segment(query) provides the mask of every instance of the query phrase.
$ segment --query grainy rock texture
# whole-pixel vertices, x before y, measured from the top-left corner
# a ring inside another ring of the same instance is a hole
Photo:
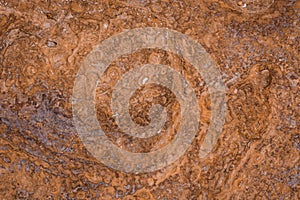
[[[299,199],[300,183],[300,115],[299,77],[300,73],[300,0],[294,0],[176,0],[172,1],[162,0],[71,1],[57,0],[0,0],[0,199],[181,199]],[[204,136],[210,124],[211,110],[208,87],[201,76],[188,61],[171,52],[160,49],[143,49],[128,55],[124,55],[110,63],[96,89],[95,106],[99,123],[111,142],[117,146],[128,151],[145,153],[156,150],[166,145],[175,137],[177,128],[180,124],[179,110],[180,106],[173,92],[167,88],[156,84],[148,84],[136,91],[130,99],[130,115],[137,124],[146,125],[150,123],[149,111],[152,104],[159,104],[167,108],[167,121],[161,133],[148,139],[133,137],[119,130],[112,114],[110,102],[113,86],[127,70],[149,63],[167,65],[181,72],[194,88],[201,114],[199,130],[189,149],[174,163],[160,170],[148,173],[136,174],[125,173],[107,167],[89,153],[80,139],[74,125],[71,101],[76,74],[82,63],[92,49],[106,39],[125,30],[144,27],[158,27],[172,29],[185,34],[202,45],[212,58],[220,71],[226,87],[226,97],[227,111],[224,127],[216,145],[207,157],[199,158],[199,151]],[[168,127],[173,127],[174,131],[165,134]]]

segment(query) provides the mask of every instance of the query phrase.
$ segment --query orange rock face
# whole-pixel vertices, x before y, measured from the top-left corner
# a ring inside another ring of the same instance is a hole
[[[300,39],[299,0],[191,0],[175,1],[159,0],[155,1],[141,0],[117,1],[39,1],[35,0],[19,1],[0,0],[0,199],[181,199],[298,199],[300,188],[299,93]],[[116,108],[127,110],[130,119],[127,123],[155,130],[161,118],[165,120],[159,131],[152,134],[137,133],[140,129],[126,128],[127,122],[121,127],[118,117],[122,116]],[[131,30],[145,30],[150,27],[149,32],[142,31],[130,38]],[[91,113],[91,118],[80,119],[81,112]],[[128,37],[119,37],[123,33],[128,33]],[[82,124],[87,124],[86,129],[80,129]],[[126,74],[134,74],[125,80]],[[156,105],[163,109],[153,110]],[[136,88],[133,92],[127,88]],[[101,129],[101,137],[97,131]],[[168,147],[176,143],[174,148]],[[146,157],[152,154],[158,156]]]

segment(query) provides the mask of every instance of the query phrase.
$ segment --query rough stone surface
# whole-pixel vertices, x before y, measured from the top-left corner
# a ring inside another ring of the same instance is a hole
[[[299,112],[300,20],[300,0],[253,1],[217,0],[150,1],[146,0],[112,1],[28,1],[0,0],[0,199],[267,199],[299,199],[300,193],[299,173],[300,169],[299,160],[300,143],[299,138]],[[202,45],[212,58],[222,74],[222,78],[227,88],[226,95],[227,113],[224,127],[216,145],[206,158],[200,158],[198,153],[204,136],[209,126],[211,114],[210,97],[207,85],[191,64],[174,53],[158,49],[144,49],[128,55],[124,55],[112,62],[97,86],[95,104],[99,123],[112,143],[121,148],[134,152],[149,152],[165,146],[176,135],[176,131],[166,134],[167,126],[176,127],[180,107],[172,91],[161,86],[148,84],[136,91],[130,99],[130,114],[137,124],[146,125],[150,123],[149,110],[153,103],[158,103],[165,107],[167,112],[167,122],[161,134],[153,136],[150,140],[139,138],[134,138],[119,131],[112,117],[109,101],[112,87],[125,71],[147,63],[169,65],[181,72],[194,88],[201,114],[200,120],[200,129],[190,147],[180,159],[163,169],[149,173],[137,174],[129,174],[109,168],[92,156],[81,141],[74,124],[71,99],[77,72],[87,55],[102,41],[126,30],[144,27],[158,27],[172,29],[189,36]]]

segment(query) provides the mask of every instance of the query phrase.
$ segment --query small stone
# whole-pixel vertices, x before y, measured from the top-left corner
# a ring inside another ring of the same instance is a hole
[[[159,64],[161,59],[160,55],[157,53],[152,53],[149,58],[149,62],[153,64]]]
[[[105,30],[108,28],[108,24],[106,23],[105,24],[104,22],[103,27]]]
[[[148,80],[148,78],[146,77],[142,80],[142,84],[145,84]]]
[[[47,46],[51,48],[56,46],[57,44],[57,42],[49,40],[47,42]]]
[[[242,6],[243,4],[242,0],[241,2],[240,0],[237,4],[239,5],[237,6]]]
[[[187,29],[185,32],[185,34],[189,34],[187,35],[191,34],[192,30],[191,29]]]
[[[149,178],[148,180],[147,178],[147,182],[149,186],[153,186],[154,184],[154,179],[153,178]]]

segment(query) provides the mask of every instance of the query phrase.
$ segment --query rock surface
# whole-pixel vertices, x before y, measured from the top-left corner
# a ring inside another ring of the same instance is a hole
[[[0,199],[186,199],[298,199],[300,195],[300,158],[299,117],[300,35],[299,0],[251,1],[223,0],[194,0],[172,1],[161,0],[153,1],[146,0],[112,1],[74,1],[60,0],[46,1],[30,0],[20,1],[0,0]],[[199,131],[189,149],[178,161],[158,171],[141,174],[129,174],[109,168],[93,157],[87,150],[78,136],[73,120],[71,100],[76,74],[81,64],[91,50],[102,41],[122,31],[142,27],[158,27],[172,29],[187,35],[202,45],[211,56],[222,73],[222,78],[226,85],[227,114],[225,124],[217,144],[206,158],[198,158],[199,149],[210,122],[211,113],[209,92],[201,77],[186,60],[170,52],[159,49],[144,49],[128,55],[124,55],[113,62],[105,72],[97,87],[95,103],[99,123],[109,139],[118,147],[133,152],[150,152],[162,147],[175,137],[176,132],[165,133],[168,126],[174,126],[180,122],[178,115],[180,108],[173,93],[167,89],[156,85],[147,84],[132,96],[130,111],[132,117],[137,124],[146,125],[150,123],[149,110],[153,103],[158,103],[166,107],[168,115],[167,122],[161,134],[148,139],[134,138],[119,131],[114,121],[110,107],[110,99],[112,87],[124,72],[146,63],[170,65],[182,72],[191,85],[195,86],[195,91],[201,113]]]

